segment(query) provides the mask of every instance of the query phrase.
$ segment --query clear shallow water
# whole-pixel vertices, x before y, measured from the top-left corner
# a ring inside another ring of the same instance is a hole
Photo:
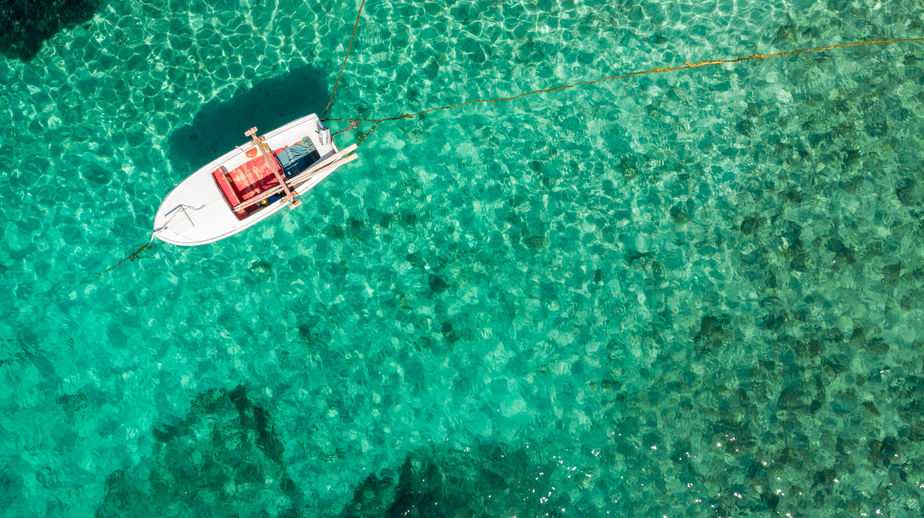
[[[3,183],[8,195],[0,206],[0,283],[6,296],[0,308],[0,493],[7,515],[325,515],[661,515],[916,515],[924,493],[921,302],[924,297],[921,44],[857,48],[640,78],[381,125],[361,150],[361,159],[324,182],[301,205],[241,236],[196,249],[159,247],[146,259],[97,275],[145,241],[159,200],[193,168],[244,137],[236,134],[255,123],[264,129],[324,106],[348,41],[358,2],[239,4],[109,2],[90,22],[51,38],[33,61],[0,63]],[[547,2],[517,3],[369,2],[331,116],[374,117],[659,66],[871,39],[922,36],[924,12],[918,2],[796,2],[774,7],[762,2]]]

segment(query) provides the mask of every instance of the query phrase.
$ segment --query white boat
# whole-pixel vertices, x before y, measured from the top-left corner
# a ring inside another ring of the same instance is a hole
[[[214,242],[236,234],[269,217],[286,206],[293,208],[299,204],[298,196],[310,190],[340,166],[355,159],[355,144],[339,151],[329,131],[314,113],[291,122],[260,137],[256,135],[256,127],[244,133],[251,141],[232,150],[194,172],[169,193],[158,210],[154,220],[154,236],[165,242],[185,246],[195,246]]]

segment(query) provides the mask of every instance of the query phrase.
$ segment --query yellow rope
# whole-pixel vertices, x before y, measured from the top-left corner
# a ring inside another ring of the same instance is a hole
[[[329,109],[341,77],[345,67],[345,65],[350,54],[362,11],[366,0],[362,0],[361,4],[358,11],[347,52],[343,60],[342,65],[328,102],[322,115],[325,115]]]
[[[749,56],[727,59],[702,61],[696,63],[686,62],[682,65],[631,72],[621,75],[614,75],[592,80],[557,86],[551,88],[529,91],[512,96],[490,99],[473,99],[459,103],[380,119],[356,118],[331,118],[323,120],[330,121],[340,121],[369,122],[373,123],[373,127],[360,138],[359,143],[365,141],[378,125],[383,122],[416,117],[420,115],[436,111],[452,109],[475,103],[492,103],[510,101],[531,95],[572,88],[583,85],[591,85],[606,81],[624,79],[641,75],[670,72],[688,69],[734,63],[745,61],[772,58],[804,53],[816,52],[838,48],[877,44],[891,44],[924,41],[924,38],[905,38],[903,39],[862,41],[767,54],[757,54]]]
[[[155,236],[153,233],[149,241],[127,257],[123,259],[117,263],[107,268],[101,272],[99,272],[100,278],[105,273],[114,269],[127,261],[134,261],[143,257],[139,254],[154,243]],[[160,245],[158,243],[155,247]]]

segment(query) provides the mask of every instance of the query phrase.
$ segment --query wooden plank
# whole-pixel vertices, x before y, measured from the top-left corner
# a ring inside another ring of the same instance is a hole
[[[291,199],[293,196],[292,192],[284,177],[281,172],[281,167],[279,170],[274,166],[279,164],[278,163],[273,155],[272,157],[266,150],[265,137],[257,137],[257,127],[252,127],[251,129],[245,132],[245,136],[250,136],[265,158],[267,166],[271,168],[274,175],[279,182],[281,187],[285,192],[287,197]]]
[[[314,176],[328,172],[358,158],[358,155],[352,154],[319,169],[305,172],[293,177],[293,183],[301,183],[309,180]]]
[[[284,190],[280,184],[265,191],[260,194],[241,203],[232,209],[236,211],[250,206],[267,199],[274,195],[282,193]]]
[[[352,155],[345,157],[343,155],[351,152],[356,149],[357,145],[353,144],[347,148],[318,162],[305,171],[288,180],[290,184],[294,185],[308,180],[316,174],[325,172],[358,158],[358,155]],[[282,185],[278,185],[252,198],[241,203],[233,208],[234,211],[240,210],[260,202],[284,191]]]
[[[327,166],[332,163],[341,161],[345,156],[353,151],[357,148],[357,143],[350,146],[328,157],[317,162],[304,171],[293,177],[289,180],[291,184],[298,183],[302,177],[309,177],[313,175],[313,173]]]
[[[340,159],[347,154],[353,152],[357,148],[358,144],[352,144],[346,148],[313,164],[307,169],[298,175],[297,175],[290,180],[290,184],[297,177],[321,168],[331,163]]]
[[[259,144],[260,149],[262,152],[267,163],[267,166],[271,168],[274,175],[280,183],[281,187],[285,190],[287,197],[292,198],[293,196],[292,192],[284,176],[281,171],[281,165],[279,168],[275,167],[279,164],[274,156],[272,156],[267,152],[266,147],[261,137]]]

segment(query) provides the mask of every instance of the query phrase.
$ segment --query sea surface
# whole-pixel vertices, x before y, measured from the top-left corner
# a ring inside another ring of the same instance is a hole
[[[0,57],[0,516],[921,516],[924,500],[924,43],[869,45],[637,77],[382,123],[358,149],[359,158],[303,197],[304,203],[230,239],[200,247],[156,246],[105,272],[150,239],[153,216],[163,197],[193,170],[245,139],[242,132],[255,124],[263,131],[325,107],[349,42],[360,0],[184,1],[110,0],[88,20],[52,35],[30,61]],[[857,41],[924,36],[924,5],[920,1],[368,0],[329,117],[383,118],[476,98],[491,98],[639,70]],[[356,142],[371,124],[337,137],[341,147]]]

